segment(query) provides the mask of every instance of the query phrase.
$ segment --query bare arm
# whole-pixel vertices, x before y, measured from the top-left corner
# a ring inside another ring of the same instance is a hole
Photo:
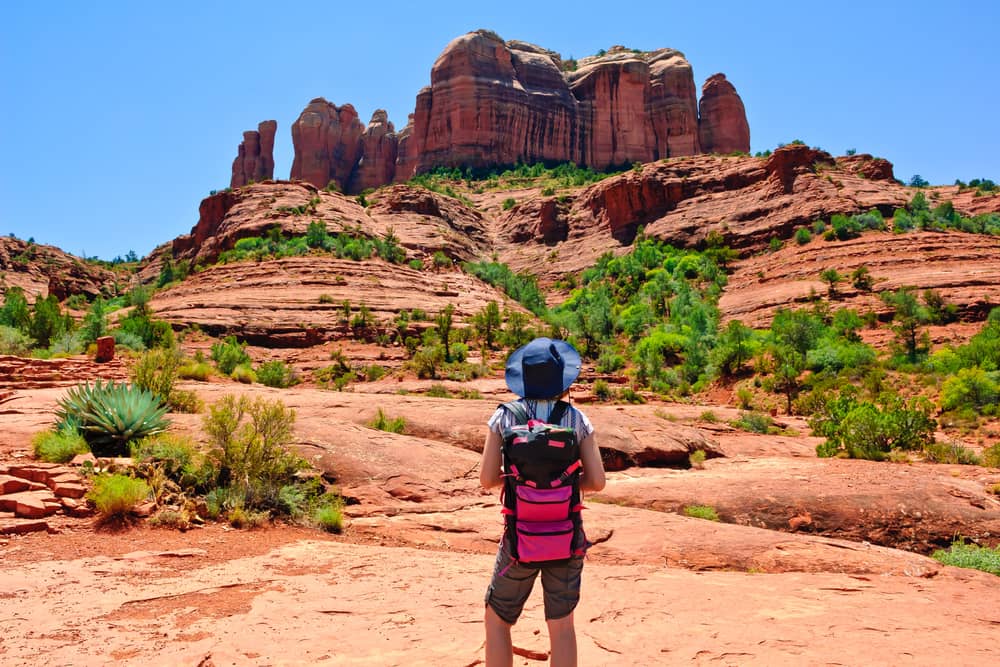
[[[500,435],[490,430],[487,435],[482,455],[480,470],[480,482],[483,488],[490,489],[500,485],[502,482],[501,457],[501,446],[502,440]]]
[[[580,481],[580,489],[586,491],[601,491],[606,485],[605,472],[599,449],[594,434],[590,433],[581,444],[581,459],[583,466],[583,471]]]

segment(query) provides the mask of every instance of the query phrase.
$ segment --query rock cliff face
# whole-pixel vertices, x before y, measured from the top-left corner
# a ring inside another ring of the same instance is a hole
[[[322,98],[312,100],[292,126],[294,157],[290,178],[307,181],[320,188],[326,187],[333,180],[341,189],[345,188],[362,155],[362,135],[365,131],[353,106],[349,104],[339,107]]]
[[[277,125],[275,120],[267,120],[260,123],[257,131],[246,131],[243,135],[243,142],[239,145],[238,154],[233,163],[230,187],[241,187],[251,182],[257,182],[273,179],[274,163],[273,155],[274,141]]]
[[[356,170],[351,178],[347,189],[352,192],[359,192],[369,188],[374,188],[392,182],[395,173],[399,140],[385,110],[378,109],[373,115],[361,138],[361,156]]]
[[[480,30],[460,36],[447,45],[432,67],[430,84],[419,92],[410,122],[397,135],[384,112],[377,111],[364,131],[352,106],[337,107],[321,98],[312,101],[292,127],[296,155],[291,176],[324,188],[331,179],[350,193],[406,179],[437,166],[484,168],[536,162],[571,162],[601,170],[632,163],[710,152],[749,151],[749,130],[742,101],[724,75],[715,75],[706,82],[699,107],[692,69],[682,53],[669,48],[644,53],[617,46],[604,53],[578,61],[563,61],[557,53],[524,42],[504,40],[490,31]]]
[[[724,74],[719,73],[712,76],[705,82],[699,107],[700,115],[699,132],[702,151],[706,153],[716,153],[749,152],[749,128],[746,118],[744,105],[735,88],[726,78]]]

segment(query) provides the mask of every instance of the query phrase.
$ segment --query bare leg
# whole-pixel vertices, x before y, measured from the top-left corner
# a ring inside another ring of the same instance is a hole
[[[486,667],[511,667],[513,663],[513,654],[511,634],[511,626],[500,618],[490,606],[486,604],[485,621],[486,642],[485,647],[485,661]]]
[[[551,656],[550,663],[551,667],[577,667],[577,648],[573,615],[571,612],[568,616],[558,619],[547,621],[551,648]]]

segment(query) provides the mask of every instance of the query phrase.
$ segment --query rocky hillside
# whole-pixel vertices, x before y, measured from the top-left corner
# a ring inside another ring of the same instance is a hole
[[[505,41],[491,31],[481,30],[460,36],[447,45],[432,67],[430,84],[418,93],[414,115],[398,134],[384,110],[376,110],[366,128],[352,105],[337,106],[320,97],[311,101],[291,127],[295,154],[290,177],[323,188],[333,181],[343,190],[354,193],[403,180],[436,167],[491,168],[518,164],[572,162],[599,170],[669,157],[749,151],[749,128],[742,100],[724,74],[716,74],[706,80],[698,99],[692,68],[682,53],[671,48],[645,52],[618,46],[580,60],[565,60],[558,54],[527,42]],[[233,167],[232,188],[273,178],[273,121],[265,121],[257,132],[246,132]]]
[[[0,237],[0,292],[11,286],[21,287],[31,302],[38,296],[45,297],[51,294],[62,300],[74,294],[83,294],[91,298],[104,294],[115,293],[115,273],[96,264],[88,263],[53,246],[39,244],[12,237]]]

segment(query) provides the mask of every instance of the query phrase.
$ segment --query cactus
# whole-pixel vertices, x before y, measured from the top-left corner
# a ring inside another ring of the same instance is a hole
[[[164,431],[169,425],[169,421],[163,417],[168,410],[155,395],[150,392],[126,383],[117,384],[111,381],[103,385],[99,379],[92,386],[88,383],[72,387],[58,403],[59,407],[56,413],[60,424],[75,423],[96,456],[127,456],[128,442]]]

